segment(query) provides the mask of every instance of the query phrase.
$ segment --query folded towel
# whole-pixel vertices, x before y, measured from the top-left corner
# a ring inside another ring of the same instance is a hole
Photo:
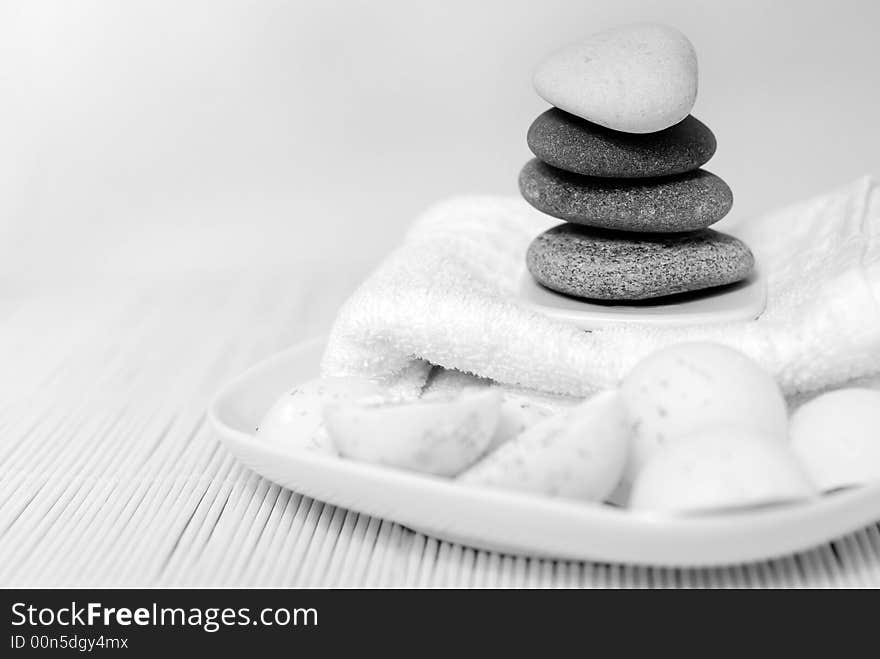
[[[339,312],[323,358],[325,375],[360,375],[392,381],[403,391],[422,387],[432,364],[462,371],[510,385],[553,393],[581,396],[615,385],[638,360],[662,346],[690,340],[715,341],[743,351],[774,375],[787,395],[814,391],[880,373],[880,193],[875,181],[865,177],[842,189],[765,216],[742,221],[726,230],[744,240],[752,249],[768,283],[768,306],[758,320],[673,328],[645,328],[622,324],[587,332],[519,306],[515,293],[524,267],[526,248],[535,235],[557,223],[516,198],[472,197],[454,199],[435,206],[415,222],[403,242],[358,289]]]

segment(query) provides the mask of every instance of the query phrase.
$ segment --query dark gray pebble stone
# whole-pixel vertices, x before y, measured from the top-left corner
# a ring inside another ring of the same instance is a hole
[[[553,107],[539,116],[531,125],[527,137],[528,147],[541,161],[569,172],[598,177],[631,178],[642,178],[675,175],[695,170],[710,160],[716,149],[716,138],[707,126],[690,115],[677,124],[655,133],[637,134],[615,131],[577,117]]]
[[[627,231],[652,232],[673,232],[690,231],[708,227],[724,217],[732,207],[733,197],[731,190],[723,180],[703,169],[672,177],[645,179],[610,179],[578,175],[555,168],[533,158],[522,169],[519,178],[519,185],[522,196],[539,211],[563,220],[588,226]]]
[[[632,234],[595,229],[564,223],[543,233],[533,240],[527,252],[527,266],[533,277],[547,288],[580,298],[617,301],[641,300],[695,291],[740,281],[748,276],[754,266],[754,255],[743,242],[729,235],[707,229],[689,233],[673,234]]]

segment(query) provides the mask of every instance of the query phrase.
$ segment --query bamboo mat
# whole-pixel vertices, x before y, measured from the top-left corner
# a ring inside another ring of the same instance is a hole
[[[222,383],[252,363],[298,341],[325,331],[338,305],[355,283],[354,277],[329,271],[308,276],[281,268],[269,273],[202,274],[170,278],[110,276],[7,283],[0,294],[0,586],[281,586],[640,587],[880,587],[880,529],[877,525],[810,552],[780,560],[721,569],[681,570],[527,559],[474,550],[427,537],[395,524],[323,504],[265,481],[240,465],[217,443],[205,421],[205,406]]]

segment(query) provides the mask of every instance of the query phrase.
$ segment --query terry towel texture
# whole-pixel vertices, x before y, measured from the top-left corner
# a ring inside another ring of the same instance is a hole
[[[616,385],[637,360],[664,345],[697,340],[720,342],[745,352],[774,375],[787,395],[810,392],[880,373],[880,192],[875,181],[866,177],[832,193],[724,228],[750,245],[768,282],[767,310],[755,321],[672,328],[640,328],[623,324],[589,333],[518,306],[516,294],[527,247],[536,234],[558,223],[532,209],[521,199],[498,197],[463,197],[444,202],[430,209],[413,224],[404,241],[357,290],[338,313],[323,360],[324,375],[360,375],[398,382],[403,387],[421,387],[432,364],[496,380],[503,384],[580,397]]]

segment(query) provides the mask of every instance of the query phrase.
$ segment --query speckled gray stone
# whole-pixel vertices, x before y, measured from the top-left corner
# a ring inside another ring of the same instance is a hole
[[[520,191],[524,198],[537,209],[556,218],[592,227],[641,232],[679,232],[705,228],[723,218],[731,208],[733,201],[732,192],[723,180],[702,169],[672,177],[644,179],[612,179],[582,176],[558,169],[533,158],[522,169],[519,179]]]
[[[641,300],[694,291],[736,282],[747,277],[754,265],[754,258],[747,245],[732,236],[708,229],[682,234],[633,234],[596,229],[570,224],[563,224],[546,231],[534,239],[527,252],[527,266],[533,277],[547,288],[581,298],[622,301]]]
[[[542,162],[567,171],[589,176],[623,178],[642,178],[675,175],[695,170],[710,160],[716,149],[716,139],[710,129],[697,119],[690,115],[676,125],[654,133],[636,134],[615,131],[590,122],[553,107],[539,116],[528,130],[527,141],[530,149]]]

